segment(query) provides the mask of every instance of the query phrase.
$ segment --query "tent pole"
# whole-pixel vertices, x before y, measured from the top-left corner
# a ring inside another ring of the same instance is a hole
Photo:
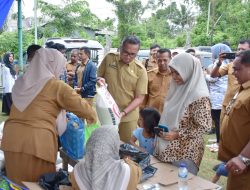
[[[23,70],[23,55],[22,42],[23,44],[22,39],[22,0],[17,0],[18,2],[18,47],[19,63],[19,68],[21,73],[19,74],[22,74]]]

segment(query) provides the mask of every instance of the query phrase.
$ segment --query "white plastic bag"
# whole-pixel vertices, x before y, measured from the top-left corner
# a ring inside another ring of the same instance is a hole
[[[106,125],[108,126],[113,125],[117,127],[117,129],[120,122],[120,112],[118,107],[116,103],[111,95],[107,89],[108,88],[104,85],[103,85],[98,88],[97,87],[96,105],[96,109],[99,120],[102,126]]]

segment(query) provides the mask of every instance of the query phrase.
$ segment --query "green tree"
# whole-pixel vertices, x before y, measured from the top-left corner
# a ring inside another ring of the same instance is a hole
[[[208,2],[200,0],[193,0],[199,5],[201,10],[203,10],[199,16],[193,29],[191,34],[193,41],[195,45],[212,45],[219,42],[226,41],[230,42],[233,48],[236,48],[238,41],[243,38],[249,38],[250,28],[249,30],[250,18],[250,5],[248,1],[230,0],[225,1],[221,0],[211,0],[212,5],[213,4],[210,17],[211,17],[209,25],[209,32],[207,36],[206,30],[208,9]]]
[[[109,2],[113,4],[116,8],[115,12],[118,18],[118,36],[119,40],[121,40],[126,36],[135,33],[129,28],[135,25],[139,24],[139,20],[145,9],[142,4],[140,0],[107,0],[107,2]]]
[[[7,52],[10,51],[14,53],[15,57],[15,59],[18,59],[18,35],[17,31],[15,32],[4,32],[1,34],[0,35],[0,55],[2,55]],[[23,49],[26,50],[28,46],[32,43],[34,39],[33,38],[33,33],[32,35],[30,31],[23,31]]]
[[[88,2],[85,0],[64,0],[62,5],[54,5],[46,2],[42,0],[40,0],[38,6],[41,11],[43,15],[44,20],[48,20],[45,26],[44,33],[45,37],[60,36],[69,36],[73,35],[77,31],[81,32],[83,26],[87,26],[93,28],[99,28],[99,26],[102,28],[111,28],[112,20],[108,19],[103,22],[95,15],[90,11]]]

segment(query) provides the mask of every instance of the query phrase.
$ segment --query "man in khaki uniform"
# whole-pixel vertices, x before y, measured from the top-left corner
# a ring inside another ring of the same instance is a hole
[[[233,63],[234,74],[237,80],[240,87],[234,97],[227,106],[226,108],[224,117],[222,119],[221,131],[221,135],[219,149],[218,158],[224,162],[226,162],[226,167],[229,172],[227,183],[227,190],[243,190],[250,189],[250,123],[250,103],[249,105],[250,99],[250,50],[246,50],[239,53]]]
[[[108,85],[108,89],[111,94],[116,102],[121,112],[121,122],[119,126],[119,132],[121,140],[128,143],[132,135],[133,130],[137,127],[137,121],[139,117],[139,106],[143,101],[145,94],[147,94],[147,90],[148,80],[146,71],[142,64],[139,63],[135,58],[139,50],[140,46],[140,42],[138,38],[134,36],[127,36],[123,41],[120,49],[120,53],[110,53],[106,55],[98,69],[98,77],[100,82],[106,82]]]
[[[221,67],[222,62],[220,61],[219,61],[216,66],[211,73],[211,77],[215,77],[214,78],[223,76],[228,75],[228,85],[226,93],[223,100],[220,120],[222,121],[223,118],[225,114],[225,109],[229,102],[233,97],[239,88],[240,85],[238,83],[234,75],[233,74],[233,62],[232,62]],[[241,40],[238,45],[237,52],[248,50],[250,49],[250,40]],[[223,57],[222,58],[223,60]]]
[[[157,60],[158,68],[153,69],[149,71],[148,72],[148,94],[145,98],[144,103],[145,101],[144,107],[153,107],[157,109],[160,113],[162,113],[164,104],[164,100],[166,96],[168,91],[171,78],[171,71],[169,70],[168,63],[170,62],[171,58],[171,51],[168,49],[159,49],[157,55]]]
[[[155,68],[158,68],[157,59],[157,52],[160,48],[161,47],[157,44],[155,44],[151,46],[150,49],[150,58],[145,60],[142,64],[144,65],[147,71],[151,70]]]
[[[68,83],[73,89],[74,87],[74,83],[75,71],[78,65],[80,64],[79,61],[78,49],[73,49],[71,52],[71,59],[66,65],[67,75],[68,79]]]

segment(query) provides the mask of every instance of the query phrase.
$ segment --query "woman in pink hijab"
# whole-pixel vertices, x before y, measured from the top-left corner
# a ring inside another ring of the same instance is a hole
[[[35,54],[25,74],[21,77],[17,79],[12,91],[13,105],[11,109],[10,116],[5,123],[1,148],[4,152],[6,167],[7,177],[20,185],[22,181],[37,181],[42,174],[50,172],[55,172],[55,165],[58,147],[57,136],[61,126],[65,126],[66,121],[62,110],[66,109],[74,113],[80,117],[85,118],[96,123],[96,113],[88,103],[83,99],[69,86],[62,81],[58,80],[60,75],[64,70],[66,61],[62,54],[58,51],[53,49],[48,49],[40,48]],[[56,123],[60,123],[59,129],[57,132]]]

